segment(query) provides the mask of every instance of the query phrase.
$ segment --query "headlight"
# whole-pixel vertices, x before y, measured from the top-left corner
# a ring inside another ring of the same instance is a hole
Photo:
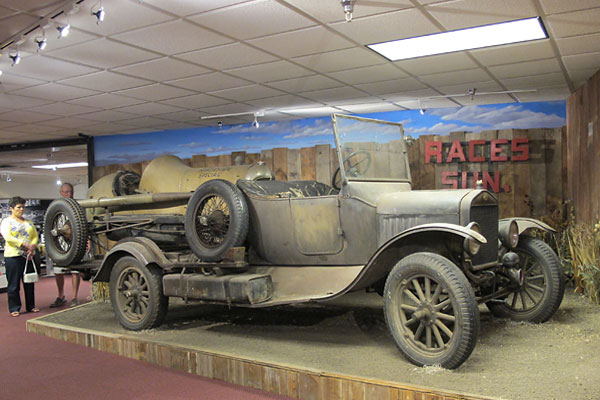
[[[519,239],[518,225],[515,221],[511,221],[510,224],[504,226],[504,228],[500,230],[499,235],[501,240],[503,244],[509,248],[514,248],[518,245]]]
[[[470,238],[466,238],[463,243],[463,247],[466,252],[473,256],[477,254],[480,249],[480,243],[474,239]],[[482,233],[481,232],[479,225],[475,222],[471,222],[471,223],[467,225],[467,228],[472,230],[478,233]]]

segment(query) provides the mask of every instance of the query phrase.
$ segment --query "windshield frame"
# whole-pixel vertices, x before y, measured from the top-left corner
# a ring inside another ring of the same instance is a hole
[[[411,183],[412,179],[411,176],[409,163],[403,126],[401,123],[361,117],[341,114],[332,114],[331,118],[333,129],[334,137],[338,159],[338,163],[342,180],[342,186],[346,186],[349,181],[364,182],[392,182]],[[337,123],[338,119],[343,119],[354,120],[363,122],[398,126],[401,140],[401,152],[406,173],[406,178],[401,179],[395,178],[375,178],[353,177],[348,177],[343,166],[344,156],[342,143],[338,129]]]

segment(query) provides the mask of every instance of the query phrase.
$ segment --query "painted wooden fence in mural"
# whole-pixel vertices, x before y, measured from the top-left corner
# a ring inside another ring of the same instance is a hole
[[[565,143],[566,127],[553,129],[542,129],[485,131],[477,134],[458,132],[445,136],[425,135],[413,140],[407,140],[407,149],[413,184],[413,189],[445,189],[474,187],[477,180],[481,180],[485,188],[496,193],[499,199],[501,217],[515,216],[538,217],[549,215],[561,210],[566,194],[566,149]],[[196,155],[183,161],[188,165],[195,168],[250,164],[262,160],[270,167],[278,180],[315,180],[329,184],[338,164],[337,153],[328,145],[318,145],[299,149],[278,148],[263,150],[260,154],[240,152],[216,156]],[[94,180],[118,170],[130,170],[141,174],[150,160],[139,163],[112,165],[94,168]],[[391,142],[387,144],[373,144],[374,148],[384,150],[397,148],[397,143]]]

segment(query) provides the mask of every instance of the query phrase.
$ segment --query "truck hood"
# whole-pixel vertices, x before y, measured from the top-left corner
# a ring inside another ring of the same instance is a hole
[[[461,189],[457,190],[420,190],[390,193],[381,196],[377,202],[377,213],[385,215],[417,215],[421,214],[426,215],[458,215],[462,199],[474,190],[472,189]]]

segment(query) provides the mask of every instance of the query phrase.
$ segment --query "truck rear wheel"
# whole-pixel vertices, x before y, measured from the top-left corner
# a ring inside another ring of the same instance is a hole
[[[228,181],[217,179],[202,184],[194,193],[188,203],[185,216],[185,233],[187,241],[192,251],[203,261],[220,261],[228,248],[242,245],[247,237],[249,222],[249,217],[247,204],[241,191],[235,185]]]
[[[473,291],[468,281],[459,268],[446,258],[436,254],[423,252],[413,254],[404,258],[393,268],[386,281],[384,292],[384,313],[388,327],[399,349],[410,362],[419,366],[436,365],[449,369],[457,368],[469,357],[475,347],[479,328],[479,312]]]
[[[80,262],[85,253],[88,236],[87,220],[83,209],[76,200],[69,198],[60,198],[52,202],[47,209],[44,222],[44,233],[48,254],[53,261],[57,266],[64,267]]]
[[[169,297],[163,295],[162,274],[160,268],[154,265],[144,265],[133,257],[127,256],[119,259],[115,264],[111,272],[110,281],[110,299],[116,317],[123,327],[130,330],[140,330],[153,328],[159,326],[163,321],[167,313]]]

